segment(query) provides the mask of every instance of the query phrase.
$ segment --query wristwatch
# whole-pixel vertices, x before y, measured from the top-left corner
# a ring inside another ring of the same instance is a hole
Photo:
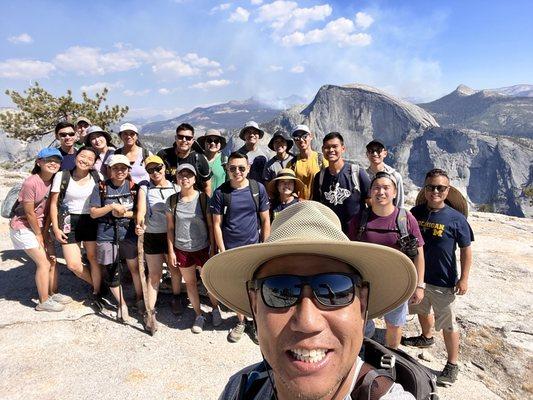
[[[426,287],[426,283],[424,282],[420,283],[418,283],[417,286],[417,288],[424,289],[425,291]]]

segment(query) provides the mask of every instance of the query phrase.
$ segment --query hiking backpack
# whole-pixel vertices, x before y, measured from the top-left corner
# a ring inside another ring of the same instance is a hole
[[[407,222],[407,212],[405,208],[399,208],[398,214],[396,218],[396,226],[398,230],[401,239],[409,237]],[[367,225],[371,210],[369,208],[365,208],[362,212],[357,234],[355,239],[359,242],[362,238],[363,233],[367,230]],[[389,230],[376,230],[385,233],[392,232]]]
[[[199,200],[203,216],[206,223],[207,225],[207,206],[208,208],[207,194],[204,192],[200,192],[199,196]],[[176,214],[175,216],[177,206],[179,199],[179,193],[175,193],[169,197],[169,203],[172,214],[174,218],[174,223],[176,223]]]
[[[180,190],[179,189],[179,185],[176,184],[171,182],[172,186],[168,187],[150,187],[148,184],[146,187],[146,204],[149,217],[153,216],[152,208],[150,205],[149,198],[148,198],[150,189],[151,190],[157,190],[155,189],[164,190],[174,190],[174,194],[178,194]]]
[[[219,187],[223,195],[223,218],[229,218],[229,214],[231,201],[231,195],[232,189],[230,181],[226,181]],[[259,218],[260,201],[260,197],[259,186],[258,182],[252,179],[249,179],[249,186],[255,206],[258,217]]]
[[[73,170],[64,170],[60,172],[62,173],[58,197],[57,206],[60,207],[64,199],[68,185],[72,175]],[[99,175],[96,170],[90,170],[90,174],[95,183],[99,184],[101,180]]]
[[[358,165],[354,164],[348,163],[350,170],[350,175],[352,180],[353,186],[352,193],[361,190],[360,186],[359,177],[359,173],[360,169]],[[319,173],[319,181],[318,186],[320,198],[316,200],[321,201],[323,194],[322,186],[324,179],[326,167],[322,167]]]
[[[22,187],[22,182],[12,187],[7,194],[2,203],[1,211],[0,215],[4,218],[11,218],[15,216],[15,211],[19,203],[18,200],[19,193]]]
[[[129,193],[126,193],[118,195],[107,195],[107,184],[109,180],[103,181],[99,181],[99,192],[101,201],[101,205],[103,208],[105,199],[113,198],[132,197],[133,206],[133,210],[135,210],[136,206],[135,198],[137,194],[138,190],[138,186],[129,178],[125,180],[129,182]]]
[[[364,337],[361,353],[364,353],[364,363],[357,378],[356,385],[350,396],[352,400],[378,400],[389,391],[393,383],[401,384],[404,390],[410,393],[418,400],[438,400],[436,381],[436,377],[429,368],[422,365],[416,360],[402,350],[388,348],[371,339]],[[265,361],[246,374],[241,375],[241,381],[234,400],[246,400],[253,399],[269,378],[270,367]]]

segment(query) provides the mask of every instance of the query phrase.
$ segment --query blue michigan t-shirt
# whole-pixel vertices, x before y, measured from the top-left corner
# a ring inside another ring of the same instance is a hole
[[[438,211],[432,210],[431,212],[424,203],[411,209],[411,212],[418,222],[425,243],[424,247],[425,267],[425,277],[424,281],[429,284],[441,287],[453,287],[457,284],[458,277],[455,251],[458,245],[461,248],[468,247],[474,239],[473,232],[464,215],[447,205]]]
[[[210,207],[211,214],[220,215],[224,215],[222,223],[222,231],[224,243],[226,250],[250,244],[258,243],[259,239],[259,227],[258,212],[268,211],[270,206],[267,194],[264,186],[258,182],[259,190],[259,210],[256,210],[256,206],[249,186],[238,189],[232,189],[230,193],[231,196],[230,209],[224,213],[224,197],[221,188],[216,189],[211,200]]]

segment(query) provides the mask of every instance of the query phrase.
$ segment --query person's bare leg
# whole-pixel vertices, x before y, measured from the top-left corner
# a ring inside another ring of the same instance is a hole
[[[387,347],[394,348],[392,349],[397,349],[399,346],[401,341],[402,333],[402,328],[401,326],[397,326],[386,323],[385,343]]]
[[[117,314],[121,316],[122,316],[123,319],[127,319],[129,316],[128,308],[125,301],[124,296],[124,294],[121,286],[117,286],[115,287],[111,287],[109,288],[111,292],[115,298],[117,302],[118,306]]]
[[[418,314],[418,318],[421,326],[423,336],[429,339],[433,337],[433,330],[435,321],[434,320],[434,314],[430,314],[426,315],[422,314]]]
[[[153,310],[157,301],[158,291],[159,286],[162,275],[162,271],[163,257],[161,254],[145,254],[146,261],[148,268],[149,273],[147,289],[149,301],[149,307]]]
[[[196,273],[196,266],[192,266],[187,268],[181,268],[181,273],[185,281],[188,295],[189,299],[194,310],[197,316],[201,315],[200,303],[197,284]]]
[[[136,296],[136,301],[140,301],[143,297],[142,288],[140,279],[141,279],[139,272],[138,260],[139,259],[136,258],[132,259],[127,259],[126,262],[131,274]]]
[[[93,285],[90,269],[82,263],[81,252],[79,245],[75,243],[62,245],[63,254],[65,258],[66,264],[68,269],[74,273],[75,275],[91,285]]]
[[[448,362],[456,365],[458,360],[459,346],[460,337],[458,331],[451,331],[443,329],[443,335],[446,348],[448,356]]]
[[[35,262],[36,266],[35,280],[37,288],[40,303],[44,302],[48,299],[50,290],[50,270],[51,268],[49,260],[43,248],[34,248],[32,249],[26,249],[25,251],[31,259]]]
[[[101,289],[102,277],[102,269],[97,261],[96,254],[96,241],[87,241],[83,243],[84,247],[86,251],[87,258],[90,264],[90,273],[92,281],[93,291],[94,293],[99,294]]]

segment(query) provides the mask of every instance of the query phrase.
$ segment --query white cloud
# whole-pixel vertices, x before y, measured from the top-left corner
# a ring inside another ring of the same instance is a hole
[[[194,53],[188,53],[183,57],[184,61],[185,61],[194,65],[195,66],[202,68],[216,68],[220,67],[220,63],[210,60],[207,58],[198,56],[198,54]]]
[[[356,13],[355,22],[356,26],[364,30],[371,26],[373,24],[374,20],[370,15],[363,12],[358,12]]]
[[[364,33],[354,33],[355,27],[353,21],[346,18],[340,18],[329,22],[323,29],[315,29],[304,33],[299,31],[282,37],[281,41],[283,45],[288,47],[293,46],[301,46],[310,44],[321,43],[330,41],[336,43],[339,47],[355,45],[360,46],[366,46],[370,44],[372,40],[371,35]]]
[[[237,7],[237,9],[233,12],[231,14],[228,20],[230,22],[247,22],[249,18],[250,12],[245,9],[241,7]]]
[[[231,3],[222,3],[212,8],[210,12],[213,13],[220,11],[223,11],[228,9],[231,7]]]
[[[8,60],[0,62],[0,78],[17,79],[29,79],[46,78],[55,70],[55,66],[52,63],[34,60],[14,59],[8,59]]]
[[[151,92],[151,90],[150,89],[146,89],[137,91],[128,89],[127,89],[123,91],[123,93],[124,95],[130,97],[138,97],[143,96]]]
[[[332,14],[332,7],[328,4],[319,5],[308,8],[299,8],[297,3],[293,1],[278,0],[264,5],[259,8],[259,14],[255,21],[259,23],[269,23],[271,28],[276,31],[283,30],[291,32],[299,29],[303,29],[310,21],[322,21]]]
[[[96,83],[89,85],[84,85],[80,87],[80,90],[85,92],[92,93],[96,92],[101,91],[105,88],[109,89],[120,88],[123,86],[122,82],[108,83],[110,82],[96,82]]]
[[[157,74],[170,76],[171,77],[185,77],[198,75],[204,71],[205,71],[208,76],[214,77],[222,74],[222,70],[220,67],[220,63],[201,56],[195,53],[189,53],[182,57],[178,56],[175,52],[167,50],[163,48],[156,48],[151,53],[151,59],[153,60],[152,71]]]
[[[261,5],[263,2],[263,0],[252,0],[249,2],[253,5]]]
[[[112,72],[119,72],[126,71],[140,67],[150,55],[139,49],[121,48],[116,51],[106,52],[101,52],[100,48],[74,46],[59,54],[55,57],[53,61],[57,68],[67,71],[75,72],[81,75],[93,74],[96,75],[103,75]]]
[[[28,34],[26,33],[22,33],[22,34],[15,36],[10,36],[8,39],[9,42],[16,44],[22,43],[25,44],[31,43],[33,42],[33,38]]]
[[[280,71],[283,70],[283,67],[278,65],[271,65],[268,67],[269,71],[274,72]]]
[[[209,77],[217,77],[223,74],[223,70],[220,68],[216,68],[218,69],[212,69],[214,70],[207,71],[206,75]]]
[[[160,88],[159,90],[158,88],[158,93],[162,95],[167,95],[171,93],[171,90],[166,88]]]
[[[295,73],[297,74],[305,72],[305,67],[301,65],[297,65],[293,67],[292,67],[290,71],[291,73]]]
[[[184,62],[178,57],[176,58],[159,62],[152,66],[152,71],[157,74],[170,75],[174,77],[182,77],[198,75],[200,72],[200,70]]]
[[[212,88],[224,87],[230,84],[229,80],[222,79],[220,80],[211,80],[204,82],[200,82],[190,86],[190,88],[206,90]]]

